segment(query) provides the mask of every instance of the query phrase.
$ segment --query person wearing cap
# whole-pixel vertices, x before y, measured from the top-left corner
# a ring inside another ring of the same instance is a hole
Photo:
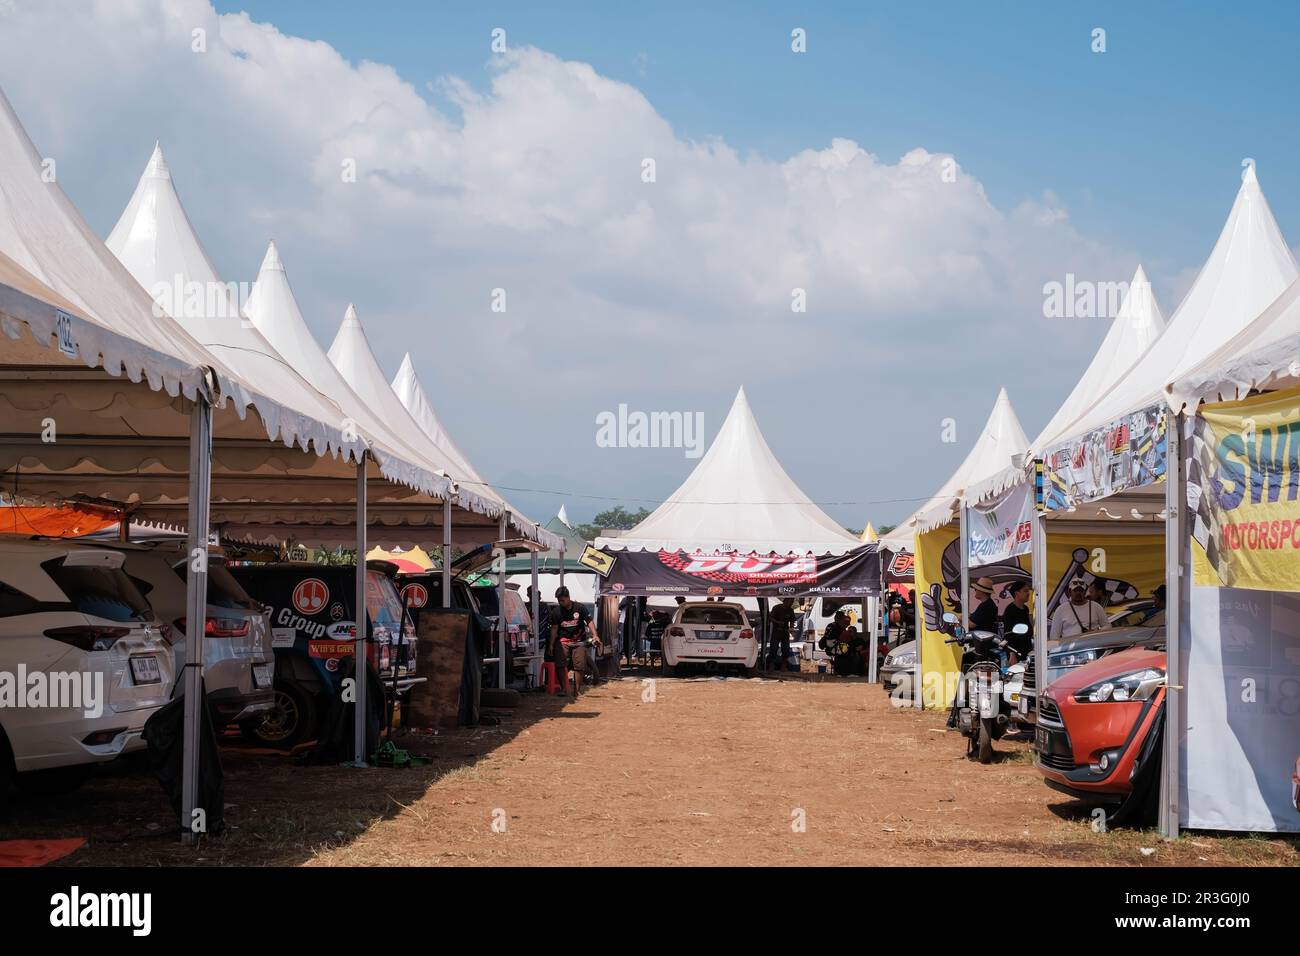
[[[970,615],[969,623],[971,630],[996,631],[999,617],[999,612],[996,602],[993,597],[994,583],[989,577],[980,577],[971,586],[972,591],[979,595],[979,602]]]
[[[1143,619],[1144,623],[1151,620],[1157,616],[1163,614],[1166,608],[1166,585],[1162,583],[1155,588],[1152,593],[1154,604]]]
[[[603,646],[593,622],[584,605],[573,602],[567,587],[561,585],[555,592],[557,606],[551,615],[551,633],[550,640],[553,659],[557,662],[563,661],[581,679],[582,674],[589,674],[593,684],[599,683],[593,654],[589,654],[584,640],[589,632],[595,652]]]
[[[1077,636],[1081,634],[1110,627],[1105,610],[1096,602],[1087,599],[1087,582],[1081,577],[1076,576],[1070,581],[1068,589],[1068,600],[1061,603],[1053,614],[1049,623],[1049,640],[1059,640]]]

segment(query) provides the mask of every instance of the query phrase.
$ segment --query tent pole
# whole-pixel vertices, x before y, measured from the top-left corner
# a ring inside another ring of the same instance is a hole
[[[961,624],[963,631],[969,632],[970,600],[970,571],[968,541],[968,515],[964,500],[959,502],[960,574],[961,596]]]
[[[354,767],[367,767],[367,702],[368,683],[366,578],[367,526],[367,461],[364,453],[357,463],[356,514],[355,606],[355,631],[354,672],[355,678]]]
[[[451,595],[451,557],[452,525],[452,504],[450,494],[443,502],[442,568],[441,572],[442,594],[442,607],[447,610],[452,606]]]
[[[1034,602],[1034,652],[1036,674],[1035,685],[1035,714],[1037,711],[1037,703],[1042,691],[1047,671],[1048,622],[1047,617],[1047,529],[1045,512],[1035,509],[1032,516],[1031,535],[1031,564],[1032,590]]]
[[[560,559],[559,564],[559,587],[564,587],[565,581],[565,569],[566,543],[562,541],[560,548],[559,555]]]
[[[1162,767],[1159,827],[1163,837],[1172,840],[1178,837],[1180,818],[1181,755],[1180,750],[1182,680],[1180,648],[1188,606],[1189,588],[1183,565],[1184,547],[1186,543],[1186,476],[1183,449],[1186,416],[1180,412],[1171,422],[1167,433],[1165,553],[1166,583],[1167,687],[1165,693],[1165,734]]]
[[[549,636],[541,634],[538,564],[537,551],[530,551],[530,572],[531,576],[530,599],[530,611],[536,645],[532,652],[543,654],[542,661],[545,658],[545,643]],[[540,683],[541,667],[541,662],[535,662],[538,683]]]
[[[508,625],[505,604],[506,583],[505,554],[504,549],[499,546],[500,553],[499,559],[497,587],[498,593],[498,631],[499,635],[498,658],[498,688],[505,689],[507,677],[506,648],[508,637]],[[498,540],[504,542],[507,532],[508,512],[503,511],[499,519]]]
[[[862,603],[862,612],[869,637],[870,646],[868,657],[868,683],[875,683],[878,677],[879,614],[877,612],[880,600],[879,596],[873,597],[867,596]]]
[[[212,407],[206,395],[198,395],[191,410],[190,454],[188,492],[188,554],[189,566],[186,576],[186,660],[184,670],[182,787],[181,822],[184,843],[191,844],[206,827],[202,817],[196,820],[200,766],[201,719],[203,703],[202,667],[207,601],[207,576],[212,434]]]

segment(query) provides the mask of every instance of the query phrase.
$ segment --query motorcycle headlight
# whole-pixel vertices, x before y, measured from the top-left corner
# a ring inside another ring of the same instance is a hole
[[[1066,652],[1053,655],[1049,655],[1049,668],[1070,668],[1094,661],[1100,656],[1096,649],[1088,650],[1072,652]]]
[[[1164,684],[1166,676],[1165,670],[1157,668],[1147,668],[1097,682],[1078,691],[1074,696],[1075,701],[1081,703],[1141,701],[1149,699],[1156,689]]]

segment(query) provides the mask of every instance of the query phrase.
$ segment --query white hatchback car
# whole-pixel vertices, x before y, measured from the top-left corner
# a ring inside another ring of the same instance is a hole
[[[0,805],[12,779],[24,787],[49,790],[70,789],[85,780],[94,765],[146,746],[141,736],[145,721],[170,698],[174,677],[171,649],[149,604],[123,570],[122,553],[63,542],[16,540],[0,542]]]
[[[738,602],[686,602],[677,607],[663,637],[662,669],[665,676],[672,676],[680,665],[700,663],[711,670],[721,666],[740,666],[747,674],[753,672],[759,655],[758,643],[743,606]]]

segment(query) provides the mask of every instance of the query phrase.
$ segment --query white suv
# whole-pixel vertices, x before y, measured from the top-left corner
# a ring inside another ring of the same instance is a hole
[[[150,606],[123,569],[122,553],[61,542],[14,539],[0,543],[0,805],[12,779],[22,786],[55,790],[78,786],[96,764],[145,746],[141,736],[145,721],[170,698],[174,676],[171,650]]]
[[[739,603],[699,601],[685,603],[677,607],[662,639],[662,668],[665,676],[672,676],[680,664],[702,664],[710,670],[722,665],[738,666],[752,674],[759,654],[758,644],[743,605]]]

